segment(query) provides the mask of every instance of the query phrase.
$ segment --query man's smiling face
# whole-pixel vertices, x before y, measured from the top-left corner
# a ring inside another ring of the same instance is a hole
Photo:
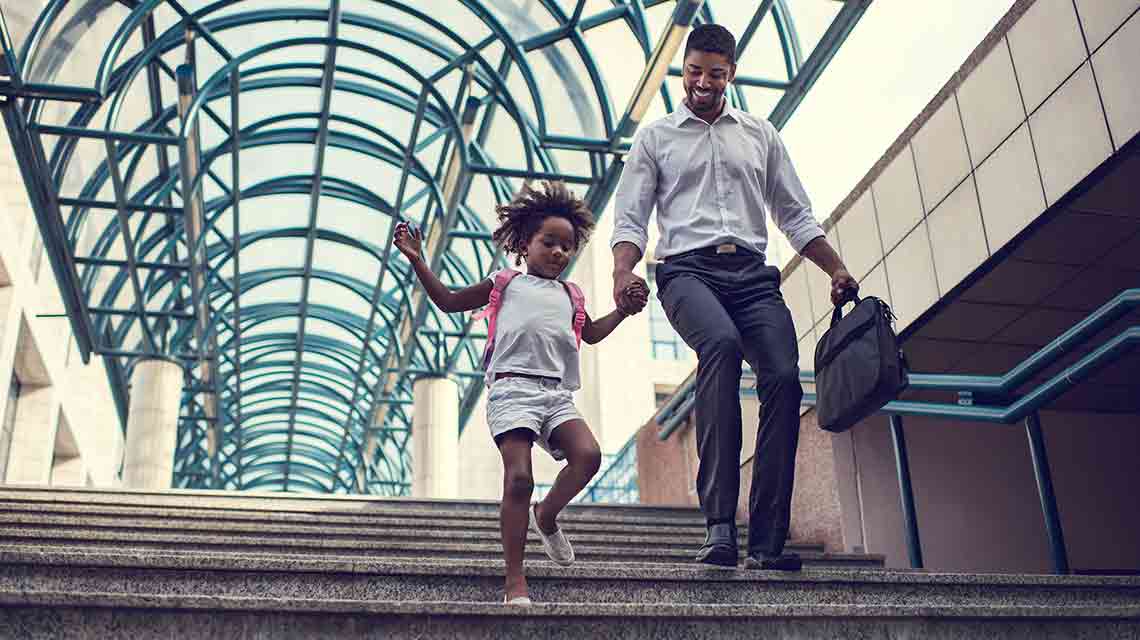
[[[694,49],[685,57],[683,84],[687,98],[686,102],[690,110],[699,117],[714,116],[720,111],[723,97],[728,84],[734,78],[736,66],[723,54],[702,51]]]

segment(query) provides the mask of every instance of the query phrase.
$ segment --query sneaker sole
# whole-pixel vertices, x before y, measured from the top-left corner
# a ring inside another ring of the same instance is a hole
[[[534,507],[532,506],[528,514],[529,525],[529,529],[536,533],[549,560],[560,566],[568,567],[574,564],[575,560],[572,547],[570,547],[570,557],[565,559],[560,559],[555,557],[551,550],[552,545],[549,540],[549,536],[540,530],[534,513]]]

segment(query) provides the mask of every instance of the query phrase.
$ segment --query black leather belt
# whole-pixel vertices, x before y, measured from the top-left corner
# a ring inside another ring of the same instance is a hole
[[[683,252],[662,258],[663,263],[679,259],[684,257],[697,255],[715,257],[758,257],[761,255],[752,250],[744,248],[732,243],[722,243],[724,244],[713,245]]]

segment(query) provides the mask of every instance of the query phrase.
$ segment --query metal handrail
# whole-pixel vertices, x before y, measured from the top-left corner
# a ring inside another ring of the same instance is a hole
[[[879,411],[890,414],[966,419],[971,421],[1010,424],[1022,419],[1050,402],[1102,367],[1114,361],[1130,349],[1140,343],[1140,325],[1128,328],[1092,352],[1035,388],[1018,400],[1006,406],[975,406],[958,404],[909,401],[891,401]],[[816,401],[816,393],[805,393],[803,405],[814,406]]]
[[[635,433],[612,458],[609,465],[597,475],[595,480],[586,487],[582,500],[588,502],[598,502],[598,492],[620,493],[627,490],[628,481],[624,484],[617,482],[623,475],[628,474],[632,467],[636,471],[637,457],[637,436]]]

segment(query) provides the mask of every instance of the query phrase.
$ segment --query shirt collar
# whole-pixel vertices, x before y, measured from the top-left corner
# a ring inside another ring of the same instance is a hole
[[[677,104],[673,114],[674,124],[678,126],[682,125],[689,119],[705,122],[690,110],[682,99]],[[719,119],[722,118],[727,118],[736,122],[740,121],[738,110],[730,104],[726,97],[724,108]]]

